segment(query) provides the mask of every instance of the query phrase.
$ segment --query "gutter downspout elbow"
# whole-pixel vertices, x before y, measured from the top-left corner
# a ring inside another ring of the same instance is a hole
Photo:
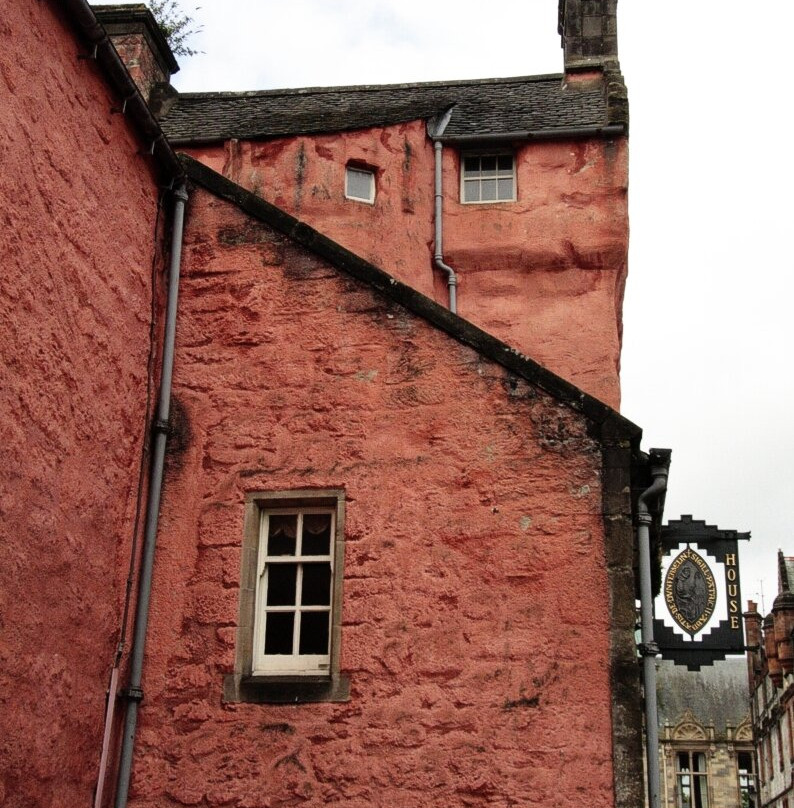
[[[446,273],[449,298],[449,308],[452,313],[457,313],[457,302],[456,298],[457,276],[455,270],[444,262],[443,255],[443,197],[442,164],[443,144],[439,139],[451,118],[452,108],[446,111],[435,131],[431,134],[434,144],[434,251],[434,267]]]
[[[435,247],[434,256],[434,265],[447,274],[447,280],[449,296],[449,308],[452,313],[457,313],[456,291],[457,281],[457,276],[454,270],[443,261],[443,197],[442,174],[442,154],[443,146],[440,140],[434,140],[435,160],[435,197],[434,220],[435,229],[434,236]]]
[[[174,193],[174,218],[172,230],[160,389],[156,417],[153,424],[154,440],[146,513],[144,540],[140,565],[138,597],[136,606],[135,625],[130,660],[129,684],[125,694],[128,701],[122,736],[115,803],[115,808],[126,808],[127,804],[139,705],[144,696],[141,686],[152,583],[154,559],[159,518],[171,398],[171,390],[174,360],[178,294],[179,289],[185,206],[188,198],[187,191],[183,183]]]
[[[656,678],[655,657],[660,653],[653,634],[653,603],[650,546],[650,529],[653,518],[648,504],[655,501],[666,492],[671,451],[666,449],[651,449],[650,454],[652,484],[639,496],[637,505],[641,614],[641,642],[639,649],[643,663],[643,682],[645,694],[646,761],[648,774],[648,808],[659,808],[660,786],[659,761],[658,714],[656,695]]]

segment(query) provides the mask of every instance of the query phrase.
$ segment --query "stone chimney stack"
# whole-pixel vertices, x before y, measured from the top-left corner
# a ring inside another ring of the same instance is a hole
[[[150,103],[154,89],[169,84],[171,76],[178,71],[179,67],[171,50],[151,11],[143,3],[128,5],[102,5],[93,7],[94,14],[105,29],[113,44],[144,99]]]
[[[794,670],[794,643],[791,638],[794,631],[794,593],[791,588],[786,560],[781,550],[778,554],[779,586],[779,593],[774,602],[772,610],[778,659],[783,674],[791,674]]]
[[[756,602],[749,600],[747,610],[743,615],[745,628],[745,639],[747,647],[748,681],[751,693],[758,684],[763,675],[762,646],[762,618],[758,611]]]
[[[764,646],[768,675],[775,687],[782,687],[783,676],[778,656],[774,620],[774,616],[770,613],[763,619],[763,630]]]
[[[564,51],[564,68],[566,73],[599,69],[606,71],[618,71],[617,10],[617,0],[559,0],[558,15],[558,30],[560,34]]]

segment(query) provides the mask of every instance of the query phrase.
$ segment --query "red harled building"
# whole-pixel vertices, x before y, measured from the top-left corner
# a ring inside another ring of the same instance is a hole
[[[617,58],[615,0],[560,2],[564,71],[559,75],[457,82],[236,93],[177,94],[167,82],[177,66],[148,10],[138,5],[91,8],[82,0],[9,1],[4,8],[0,56],[3,229],[2,322],[2,468],[0,802],[10,806],[421,806],[529,806],[635,808],[642,798],[641,703],[634,631],[636,495],[651,483],[638,428],[618,413],[622,299],[627,267],[627,103]]]

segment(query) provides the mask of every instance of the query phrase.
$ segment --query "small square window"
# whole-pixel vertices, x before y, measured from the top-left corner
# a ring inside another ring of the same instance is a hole
[[[366,169],[349,166],[346,168],[345,191],[346,198],[373,204],[375,199],[375,176],[374,172]]]
[[[515,160],[512,154],[505,153],[501,154],[472,154],[463,156],[461,175],[461,201],[465,203],[484,203],[514,201],[516,197],[515,188]]]

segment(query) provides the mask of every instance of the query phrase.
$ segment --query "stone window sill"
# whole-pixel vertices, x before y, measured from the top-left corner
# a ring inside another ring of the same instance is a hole
[[[346,702],[350,700],[350,681],[347,675],[339,675],[327,677],[243,676],[235,674],[224,676],[224,685],[223,702],[230,703],[286,704],[328,702]]]

